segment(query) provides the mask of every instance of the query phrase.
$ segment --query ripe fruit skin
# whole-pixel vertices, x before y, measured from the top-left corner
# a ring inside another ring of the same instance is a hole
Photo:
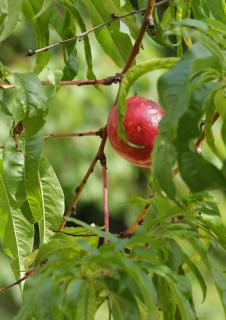
[[[143,148],[135,147],[129,145],[118,136],[118,115],[117,106],[114,105],[109,115],[107,125],[108,138],[112,146],[122,157],[135,165],[142,167],[150,167],[151,163],[150,154],[153,148],[155,138],[158,134],[158,124],[162,117],[164,112],[159,105],[152,101],[138,96],[127,98],[126,102],[127,106],[125,117],[123,121],[123,125],[129,142],[135,145],[143,147]]]

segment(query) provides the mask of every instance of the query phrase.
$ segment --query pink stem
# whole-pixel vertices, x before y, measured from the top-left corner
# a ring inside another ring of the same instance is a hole
[[[107,181],[107,171],[106,164],[103,164],[102,167],[103,185],[103,200],[104,214],[105,232],[109,232],[109,219],[108,202],[108,198]],[[105,243],[109,242],[108,241],[105,237],[104,242]]]

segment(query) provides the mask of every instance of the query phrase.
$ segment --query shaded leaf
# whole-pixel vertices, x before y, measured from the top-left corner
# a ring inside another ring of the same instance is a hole
[[[3,165],[4,173],[3,173],[6,185],[7,185],[7,189],[9,193],[12,200],[17,207],[20,207],[23,202],[24,202],[26,198],[26,194],[24,176],[24,158],[25,158],[23,153],[17,149],[15,140],[11,137],[6,140],[4,151],[3,149]],[[23,148],[23,144],[19,147]],[[20,145],[21,143],[23,141],[20,141]]]
[[[1,42],[7,38],[14,30],[17,23],[21,8],[22,2],[22,0],[18,0],[16,1],[12,0],[8,0],[8,13],[6,21],[4,25],[4,27],[0,35],[0,42]]]
[[[41,134],[37,134],[29,138],[25,139],[25,164],[24,171],[25,183],[27,198],[31,212],[35,220],[35,221],[39,221],[43,219],[42,210],[41,196],[40,192],[39,171],[39,164],[43,143],[43,139]]]
[[[16,73],[15,78],[17,86],[17,102],[16,106],[14,110],[14,117],[17,124],[19,121],[23,121],[26,137],[33,135],[41,129],[45,123],[48,111],[47,98],[43,88],[40,81],[34,74],[30,73],[26,73],[24,74],[20,73]]]
[[[34,232],[33,225],[28,222],[19,209],[14,208],[11,202],[8,194],[7,187],[4,180],[2,169],[1,166],[0,181],[0,195],[1,199],[0,212],[1,217],[0,238],[3,249],[8,256],[12,259],[12,268],[15,275],[16,279],[18,279],[23,275],[25,270],[24,261],[25,256],[31,252],[33,247],[33,242]]]
[[[64,68],[63,73],[62,81],[63,80],[73,80],[76,75],[77,75],[78,71],[78,66],[77,51],[78,50],[74,49],[69,56]]]
[[[120,25],[119,21],[115,21],[111,26],[100,29],[95,32],[97,39],[99,43],[105,52],[119,67],[123,67],[128,58],[132,45],[131,41],[128,35],[124,33],[119,30]],[[110,19],[112,13],[118,14],[120,13],[119,9],[114,2],[115,1],[110,0],[106,3],[100,0],[87,0],[83,3],[89,8],[89,10],[92,20],[93,26],[95,26],[105,22]]]
[[[23,12],[26,17],[31,23],[35,33],[36,43],[36,49],[44,47],[48,45],[49,43],[49,38],[48,17],[48,13],[47,11],[43,14],[38,17],[37,17],[42,9],[40,7],[40,2],[29,0],[23,0]],[[42,52],[36,55],[36,63],[34,71],[35,73],[39,74],[48,63],[49,59],[49,53],[48,51],[46,52]]]

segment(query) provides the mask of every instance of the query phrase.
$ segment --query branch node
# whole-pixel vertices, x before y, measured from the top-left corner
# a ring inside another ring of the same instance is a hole
[[[112,19],[119,19],[119,15],[118,15],[114,13],[113,13],[110,15]]]
[[[106,168],[106,157],[105,153],[101,153],[103,154],[100,154],[98,159],[99,159],[101,166],[105,166]]]
[[[75,188],[75,193],[79,193],[80,191],[80,187],[79,186]]]
[[[27,58],[28,57],[35,55],[35,50],[31,49],[29,49],[26,54]]]
[[[154,38],[157,34],[157,29],[154,23],[153,18],[149,16],[148,18],[147,16],[147,28],[149,28],[151,32],[151,34]]]

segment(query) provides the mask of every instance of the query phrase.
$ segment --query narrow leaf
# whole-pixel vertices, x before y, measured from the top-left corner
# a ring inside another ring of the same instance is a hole
[[[46,243],[53,234],[53,230],[58,228],[62,220],[64,212],[64,194],[58,179],[53,169],[47,159],[42,156],[40,160],[39,169],[41,198],[40,200],[42,208],[42,218],[39,223],[40,241],[42,243]]]
[[[16,1],[12,0],[8,0],[8,15],[2,31],[0,35],[0,42],[1,42],[7,38],[14,30],[17,23],[21,8],[22,2],[22,0],[18,0]]]
[[[31,252],[33,247],[33,242],[34,232],[33,225],[28,222],[20,210],[13,207],[8,194],[6,185],[3,176],[2,168],[1,166],[0,181],[0,194],[1,198],[0,213],[1,218],[0,237],[3,249],[8,256],[12,259],[12,266],[16,279],[18,279],[23,275],[25,270],[24,261],[25,256]]]

